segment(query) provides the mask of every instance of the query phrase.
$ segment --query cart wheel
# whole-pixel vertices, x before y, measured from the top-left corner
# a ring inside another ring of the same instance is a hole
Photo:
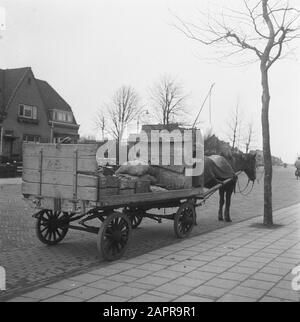
[[[175,233],[178,238],[184,238],[188,236],[191,232],[195,223],[195,216],[196,216],[194,204],[190,202],[185,202],[178,208],[177,212],[174,217],[174,229]]]
[[[46,210],[37,218],[36,227],[36,233],[39,240],[43,243],[49,245],[55,245],[62,241],[65,237],[68,231],[68,227],[69,221],[68,215],[59,211]]]
[[[132,228],[135,229],[141,224],[143,217],[139,215],[135,214],[131,214],[130,217]]]
[[[136,229],[141,223],[143,218],[143,216],[139,214],[141,214],[141,211],[137,208],[125,208],[123,211],[124,215],[125,213],[129,218],[131,222],[131,225],[132,229]]]
[[[116,260],[122,257],[126,250],[127,250],[131,234],[131,224],[129,219],[127,215],[115,212],[106,217],[100,228],[98,233],[97,244],[98,249],[106,260],[111,261]]]

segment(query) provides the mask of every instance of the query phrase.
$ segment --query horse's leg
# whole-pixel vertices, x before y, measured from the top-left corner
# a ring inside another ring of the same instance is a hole
[[[227,187],[226,192],[226,200],[225,211],[224,218],[226,222],[231,222],[230,213],[231,197],[234,190],[234,186],[233,184],[229,184]]]
[[[219,190],[219,206],[218,219],[219,221],[223,221],[223,211],[224,201],[224,197],[225,191],[223,187],[222,186]]]

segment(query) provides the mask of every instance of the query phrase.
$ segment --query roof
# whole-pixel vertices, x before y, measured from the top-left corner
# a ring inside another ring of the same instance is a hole
[[[172,131],[177,129],[182,130],[182,128],[180,128],[178,123],[172,123],[167,125],[161,124],[153,124],[143,125],[142,128],[143,131],[148,132],[153,130],[157,130],[160,131],[165,130]]]
[[[45,104],[49,110],[52,109],[56,109],[69,112],[72,112],[72,110],[68,103],[45,81],[37,79],[36,80],[41,94],[43,98]]]
[[[0,69],[0,110],[5,110],[7,105],[13,96],[18,86],[18,85],[30,69],[30,67],[24,67],[26,68],[9,69],[5,69],[7,70]]]
[[[0,110],[5,111],[7,108],[10,101],[13,97],[19,85],[25,76],[31,69],[29,66],[24,68],[10,69],[0,69]],[[45,105],[48,110],[53,109],[61,110],[63,111],[72,112],[70,105],[55,91],[46,81],[35,79],[38,86],[39,91]],[[75,118],[73,123],[76,123]],[[51,115],[51,113],[48,114]]]

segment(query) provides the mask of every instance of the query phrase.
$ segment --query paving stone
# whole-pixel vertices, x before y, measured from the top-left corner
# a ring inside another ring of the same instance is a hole
[[[288,301],[281,299],[268,296],[263,297],[261,300],[260,298],[260,302],[272,302],[270,303],[277,302],[288,302]]]
[[[218,274],[223,272],[227,270],[228,268],[220,266],[216,266],[208,264],[208,265],[203,266],[199,269],[198,270],[198,271],[205,272],[215,273]]]
[[[139,288],[145,290],[151,290],[155,288],[157,286],[152,284],[146,284],[137,282],[133,282],[127,285],[128,286],[136,288]]]
[[[268,292],[267,296],[269,296],[282,299],[285,300],[291,301],[300,302],[300,292],[293,291],[292,289],[290,290],[279,288],[276,287],[274,288]]]
[[[233,272],[231,272],[227,271],[223,273],[218,275],[219,278],[232,280],[237,281],[243,281],[250,277],[249,276],[249,275]]]
[[[198,295],[211,298],[216,299],[222,296],[226,293],[226,291],[225,289],[212,286],[201,285],[201,286],[195,289],[194,288],[190,295]]]
[[[241,286],[237,286],[230,291],[230,293],[246,297],[248,297],[252,298],[256,300],[260,299],[266,292],[266,290],[257,289],[248,287]]]
[[[204,272],[197,270],[195,270],[185,275],[187,277],[194,279],[198,279],[202,281],[207,281],[211,279],[217,275],[216,273]]]
[[[102,278],[103,276],[100,277],[100,276],[93,274],[80,274],[82,275],[78,275],[70,278],[71,280],[85,283],[90,283],[98,280]]]
[[[233,272],[242,274],[246,274],[251,275],[257,272],[258,270],[259,272],[259,268],[247,267],[245,267],[237,265],[233,267],[228,270],[228,272]]]
[[[118,297],[120,296],[115,296],[108,294],[103,294],[98,296],[97,296],[87,301],[88,302],[100,302],[98,303],[105,302],[111,302],[109,303],[118,302],[125,302],[127,301],[126,298]]]
[[[291,271],[291,269],[290,268],[286,268],[282,267],[283,268],[276,267],[278,268],[274,267],[265,267],[259,271],[262,273],[269,274],[280,275],[284,275]]]
[[[38,299],[28,298],[30,297],[18,296],[20,297],[16,297],[9,300],[6,301],[8,302],[35,302],[39,301]]]
[[[168,282],[170,279],[165,278],[151,275],[149,276],[148,276],[141,278],[137,280],[139,283],[150,284],[148,285],[158,286]]]
[[[219,299],[218,298],[217,302],[252,302],[256,301],[252,298],[242,296],[230,293],[227,293],[227,294],[223,296]]]
[[[84,284],[83,282],[75,281],[68,279],[66,279],[59,282],[48,285],[47,286],[47,287],[56,289],[63,290],[67,291],[78,287]]]
[[[119,296],[125,298],[130,298],[135,297],[142,294],[143,293],[145,293],[145,290],[128,286],[121,286],[117,288],[108,292],[108,294],[115,296]]]
[[[114,264],[111,264],[107,267],[102,268],[104,269],[98,269],[99,273],[105,276],[111,275],[111,272],[112,270],[116,272],[118,271],[121,272],[121,271],[130,269],[136,267],[136,265],[135,264],[131,264],[126,262],[114,262]]]
[[[259,272],[250,277],[253,279],[272,282],[277,282],[281,280],[282,278],[282,276],[278,275],[268,274]]]
[[[168,266],[168,270],[178,271],[179,272],[183,272],[185,273],[190,272],[196,269],[195,268],[194,266],[190,266],[186,264],[183,264],[179,263],[174,265],[173,265],[169,267]]]
[[[277,285],[276,283],[276,288],[282,288],[287,290],[291,290],[292,287],[291,282],[292,281],[281,280]]]
[[[43,300],[43,302],[80,302],[84,301],[84,300],[77,297],[73,297],[62,294],[59,294],[59,295]]]
[[[155,290],[150,290],[152,291],[148,291],[147,294],[150,294],[156,296],[165,298],[165,301],[171,301],[177,298],[179,296],[176,294],[174,294],[162,292]]]
[[[86,286],[100,289],[101,290],[106,290],[108,291],[114,289],[123,285],[124,283],[113,281],[106,279],[102,279],[88,284]]]
[[[154,289],[154,291],[156,291],[170,294],[179,296],[186,293],[190,291],[193,287],[191,287],[180,285],[180,288],[177,283],[171,282],[163,285]]]
[[[87,286],[82,286],[78,288],[68,292],[64,293],[64,295],[76,297],[87,300],[99,295],[105,292],[105,290],[102,290],[98,288],[95,288]]]
[[[213,278],[213,279],[205,283],[206,286],[212,286],[227,289],[225,290],[229,290],[231,289],[241,283],[239,282],[241,281],[228,280],[230,279]]]
[[[166,298],[164,297],[160,297],[155,295],[149,294],[143,294],[141,295],[136,297],[130,300],[129,302],[161,302],[166,302]]]
[[[254,262],[249,259],[250,260],[243,261],[238,264],[239,266],[244,267],[251,268],[255,268],[260,269],[266,265],[266,263],[258,262]]]
[[[37,299],[43,299],[51,297],[60,293],[62,293],[62,290],[59,290],[51,288],[45,287],[43,287],[28,293],[26,293],[21,296]]]
[[[167,266],[163,265],[155,264],[151,263],[148,263],[141,265],[137,268],[146,270],[151,271],[158,271],[163,269]]]
[[[121,270],[109,268],[107,267],[102,267],[104,268],[97,269],[90,272],[90,274],[97,275],[101,276],[99,278],[103,277],[112,276],[112,275],[120,273]]]
[[[174,271],[167,269],[169,270],[163,270],[155,272],[151,275],[152,277],[152,275],[160,277],[164,277],[170,279],[174,279],[184,275],[185,274],[184,272]]]
[[[212,299],[198,296],[186,294],[181,297],[178,298],[173,301],[176,302],[187,302],[185,303],[194,302],[213,302],[214,300]]]
[[[123,274],[115,274],[117,275],[110,276],[105,279],[110,280],[123,283],[127,283],[132,282],[138,279],[137,277],[134,277]]]
[[[189,266],[192,266],[196,268],[201,267],[207,264],[207,262],[206,261],[202,261],[191,259],[193,260],[186,260],[183,262],[181,263]]]
[[[180,285],[186,286],[189,287],[196,287],[200,285],[205,283],[205,281],[197,279],[193,279],[186,276],[182,276],[184,277],[180,277],[173,281],[173,283]]]
[[[270,282],[259,280],[251,279],[249,279],[245,281],[241,284],[241,286],[253,288],[264,290],[270,290],[273,286],[274,288],[275,282]]]
[[[151,274],[152,272],[153,271],[149,271],[135,268],[136,269],[131,269],[123,272],[124,275],[126,275],[138,278],[139,277],[143,277]]]

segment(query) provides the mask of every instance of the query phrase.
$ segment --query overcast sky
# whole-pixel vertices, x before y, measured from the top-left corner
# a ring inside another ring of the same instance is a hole
[[[252,119],[255,125],[255,148],[261,148],[261,127],[260,123],[261,99],[260,77],[258,64],[241,67],[231,67],[227,65],[208,62],[204,58],[212,54],[209,49],[187,38],[172,26],[174,19],[173,12],[188,20],[197,13],[197,8],[202,8],[211,1],[200,0],[50,0],[0,0],[0,5],[6,9],[6,31],[0,31],[0,68],[11,68],[31,66],[36,77],[48,81],[64,98],[72,107],[82,135],[96,135],[93,119],[102,103],[108,100],[119,86],[130,85],[136,89],[150,111],[151,107],[147,99],[149,88],[162,75],[167,74],[172,75],[181,83],[190,95],[188,103],[188,115],[193,121],[212,83],[216,83],[212,98],[212,125],[214,133],[223,139],[227,138],[227,123],[238,99],[243,112],[244,126]],[[300,65],[297,59],[299,51],[291,59],[278,62],[270,72],[271,106],[270,113],[272,154],[281,157],[284,161],[293,162],[300,151],[300,87]],[[208,117],[208,105],[201,114],[202,128],[209,126]],[[241,1],[235,0],[234,4],[239,8]]]

